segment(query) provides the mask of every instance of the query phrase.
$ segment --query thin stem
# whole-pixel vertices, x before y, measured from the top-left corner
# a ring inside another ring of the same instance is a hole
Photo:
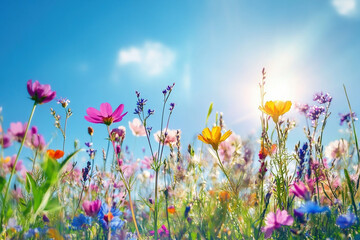
[[[7,197],[12,178],[15,172],[17,162],[21,152],[23,146],[25,142],[28,130],[33,116],[35,111],[36,105],[36,103],[34,103],[29,119],[27,123],[27,126],[19,149],[17,155],[12,169],[11,174],[8,181],[5,192],[5,195],[3,200],[1,218],[1,223],[0,227],[2,230],[3,219],[5,211],[5,207],[7,199]]]
[[[155,174],[155,204],[154,221],[154,235],[156,240],[157,238],[157,234],[158,236],[157,229],[157,222],[158,204],[157,200],[158,194],[157,195],[158,181],[158,175],[159,169],[156,169]]]
[[[32,173],[33,173],[35,168],[35,164],[38,152],[38,148],[36,148],[35,155],[33,160]]]
[[[63,138],[63,152],[65,152],[65,148],[66,136],[66,129],[68,117],[69,117],[67,112],[65,107],[65,112],[66,116],[64,125]]]
[[[128,189],[129,197],[130,207],[134,223],[137,233],[139,239],[141,239],[141,238],[138,228],[134,212],[132,203],[131,194],[129,190]]]
[[[138,238],[141,239],[141,238],[136,221],[135,215],[133,209],[133,207],[131,197],[131,188],[125,178],[122,171],[121,166],[120,168],[120,172],[123,177],[122,178],[124,184],[126,189],[128,190],[129,196],[129,201],[132,215],[134,222],[135,227],[138,235]],[[116,158],[116,160],[119,160],[119,154],[116,154],[116,149],[115,142],[111,139],[111,135],[109,125],[107,125],[108,135],[109,133],[109,138],[112,143],[114,151]]]

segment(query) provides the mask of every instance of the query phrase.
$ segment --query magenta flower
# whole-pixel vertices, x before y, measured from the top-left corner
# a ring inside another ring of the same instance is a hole
[[[10,135],[6,133],[4,134],[5,133],[1,134],[0,132],[0,146],[4,149],[10,147],[12,144],[11,137]]]
[[[169,230],[165,227],[167,226],[163,225],[158,229],[158,234],[160,237],[164,237],[164,238],[169,236]],[[156,233],[153,230],[151,231],[149,231],[150,236],[152,236]]]
[[[45,149],[45,145],[46,145],[44,138],[41,134],[38,133],[38,130],[36,126],[34,126],[30,129],[32,130],[28,133],[26,138],[27,138],[25,143],[26,145],[27,146],[33,149],[38,149],[36,150],[42,151]]]
[[[10,123],[10,128],[8,129],[8,133],[13,139],[14,140],[18,142],[21,142],[25,134],[26,129],[27,127],[27,123],[15,122],[17,123]]]
[[[124,107],[123,103],[122,105],[121,103],[113,113],[111,105],[108,103],[102,103],[100,106],[100,111],[94,108],[90,107],[86,110],[88,116],[85,116],[85,119],[90,122],[95,123],[102,123],[108,125],[110,125],[115,122],[120,122],[122,119],[127,113],[122,114]]]
[[[51,86],[47,84],[40,84],[37,80],[33,83],[32,84],[32,80],[28,80],[27,85],[27,90],[31,97],[31,99],[35,101],[35,104],[41,104],[49,102],[55,98],[56,94],[56,92],[51,90]]]
[[[262,233],[263,231],[266,239],[271,237],[272,234],[275,229],[279,229],[282,225],[290,226],[292,225],[294,220],[292,216],[288,214],[286,210],[281,211],[278,209],[276,213],[276,214],[273,212],[269,212],[266,217],[265,222],[266,226],[263,228],[262,229]]]
[[[18,161],[17,160],[16,167],[15,164],[16,155],[13,155],[10,159],[10,157],[5,158],[5,160],[3,160],[3,168],[5,173],[11,173],[14,167],[15,166],[15,170],[16,172],[20,172],[24,170],[25,168],[23,164],[22,165],[22,160]]]
[[[296,182],[291,186],[290,190],[290,194],[294,194],[296,196],[305,200],[309,200],[310,198],[310,193],[305,185],[302,181],[298,181],[300,182]]]
[[[83,208],[86,214],[87,215],[91,217],[96,217],[100,209],[101,205],[101,200],[96,200],[94,201],[84,201],[82,205]]]

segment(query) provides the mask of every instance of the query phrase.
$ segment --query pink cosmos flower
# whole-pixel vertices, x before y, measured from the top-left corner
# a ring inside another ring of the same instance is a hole
[[[51,90],[51,86],[47,84],[40,84],[37,80],[33,83],[32,84],[32,80],[28,80],[27,84],[27,88],[28,92],[31,97],[31,99],[35,101],[35,104],[41,104],[49,102],[55,98],[56,94],[56,92]]]
[[[124,107],[123,103],[122,105],[121,103],[113,113],[112,108],[109,103],[102,103],[100,106],[100,111],[92,107],[89,107],[86,111],[88,115],[89,116],[84,116],[87,121],[94,123],[102,123],[106,125],[110,125],[115,122],[120,122],[122,119],[127,113],[122,114]]]
[[[293,194],[298,197],[305,200],[309,200],[310,198],[310,193],[305,185],[302,181],[298,181],[300,182],[296,182],[291,186],[290,190],[290,194]]]
[[[18,142],[21,142],[25,134],[26,129],[27,127],[27,123],[15,122],[17,123],[10,123],[10,128],[8,129],[8,133],[13,139],[14,140]]]
[[[145,156],[143,160],[141,160],[142,166],[142,168],[151,169],[151,166],[154,160],[153,161],[153,157],[151,157]]]
[[[163,137],[162,135],[161,137],[161,132],[159,131],[157,131],[154,135],[155,140],[158,142],[160,141],[160,139],[163,141],[165,145],[171,145],[175,146],[177,140],[176,136],[177,134],[177,130],[169,130],[169,128],[165,134],[165,130],[165,128],[162,132]],[[162,139],[160,138],[164,138],[165,139]],[[165,137],[163,136],[165,135]],[[181,132],[180,133],[181,135]]]
[[[263,231],[266,239],[271,237],[272,234],[275,229],[279,229],[282,225],[290,226],[292,225],[294,220],[292,216],[288,214],[286,210],[281,211],[278,209],[276,213],[276,214],[273,212],[269,212],[266,217],[265,222],[266,226],[263,228],[262,229],[262,233]]]
[[[97,200],[93,201],[84,201],[82,205],[83,208],[87,216],[94,217],[97,215],[100,209],[101,205],[101,200]]]
[[[13,155],[10,159],[10,160],[4,162],[3,165],[3,170],[4,168],[5,173],[10,173],[14,167],[16,158],[16,155]],[[22,160],[18,160],[15,168],[16,172],[22,172],[25,168],[23,164],[22,165]]]
[[[135,117],[131,123],[129,120],[129,127],[132,132],[134,136],[146,136],[146,132],[145,128],[142,124],[140,120],[141,119],[136,118]]]

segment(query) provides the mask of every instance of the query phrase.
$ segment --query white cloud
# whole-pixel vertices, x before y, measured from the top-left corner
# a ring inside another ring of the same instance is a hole
[[[145,42],[143,46],[137,47],[131,47],[120,50],[118,54],[118,60],[117,62],[119,66],[123,66],[131,64],[135,65],[140,68],[141,71],[150,76],[155,76],[160,75],[164,72],[171,67],[175,59],[175,53],[169,48],[162,44],[158,42]]]
[[[353,14],[355,12],[357,5],[357,0],[332,0],[332,4],[336,11],[341,15],[349,16]]]

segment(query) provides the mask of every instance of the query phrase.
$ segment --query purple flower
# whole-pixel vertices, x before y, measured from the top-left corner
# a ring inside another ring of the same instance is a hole
[[[165,225],[162,225],[158,230],[158,235],[161,237],[167,237],[169,236],[169,232]],[[151,231],[149,231],[150,236],[152,236],[156,233],[153,230]]]
[[[5,133],[1,134],[0,135],[0,146],[4,149],[10,147],[12,145],[11,136],[9,134]]]
[[[82,206],[84,210],[86,215],[92,217],[97,216],[98,213],[100,209],[101,205],[101,200],[97,200],[93,201],[84,201],[82,205]]]
[[[332,97],[327,93],[324,94],[323,92],[319,92],[314,95],[313,100],[316,101],[321,104],[330,103],[332,101]]]
[[[299,182],[295,182],[291,187],[289,192],[291,193],[289,194],[293,194],[298,197],[302,199],[309,200],[310,198],[310,193],[305,185],[302,181],[297,181]]]
[[[62,105],[63,108],[66,108],[70,102],[70,100],[66,98],[62,97],[58,99],[57,102],[57,103]]]
[[[120,126],[120,127],[112,129],[110,135],[113,141],[117,142],[122,141],[124,140],[126,133],[126,128],[122,126]]]
[[[317,120],[319,119],[320,115],[324,113],[325,112],[325,108],[321,106],[317,106],[315,105],[310,107],[308,113],[307,112],[307,117],[311,120],[312,120],[313,123]]]
[[[56,94],[56,92],[51,90],[51,86],[47,84],[41,84],[36,80],[33,84],[31,79],[27,83],[27,90],[31,97],[31,99],[35,101],[35,104],[41,104],[49,102],[55,98]]]
[[[8,133],[13,139],[14,140],[18,142],[21,142],[25,134],[26,129],[27,127],[27,123],[15,122],[17,123],[10,123],[10,128],[8,129]]]
[[[340,125],[342,126],[345,121],[348,125],[351,121],[351,118],[350,113],[344,114],[339,113],[340,119]],[[354,121],[358,120],[358,119],[355,112],[354,112],[351,114]]]
[[[295,104],[295,108],[301,113],[305,115],[306,115],[309,109],[309,105],[307,104]]]
[[[91,146],[92,148],[93,143],[91,142],[85,142],[85,145],[90,148]]]
[[[85,116],[85,119],[90,122],[95,123],[102,123],[108,125],[110,125],[115,122],[120,122],[122,119],[127,113],[122,114],[124,107],[123,103],[122,105],[121,103],[113,113],[112,108],[109,103],[102,103],[100,106],[100,111],[94,108],[90,107],[86,110],[88,116]]]
[[[31,148],[40,150],[41,151],[45,149],[45,146],[46,144],[43,136],[38,133],[38,130],[36,126],[33,126],[27,136],[26,143],[25,142],[26,146],[27,146]]]
[[[274,230],[279,229],[282,225],[290,226],[293,224],[294,220],[292,216],[288,214],[286,210],[281,211],[278,209],[275,214],[274,212],[269,212],[267,216],[265,221],[266,227],[262,228],[262,232],[264,232],[265,238],[270,238]]]

